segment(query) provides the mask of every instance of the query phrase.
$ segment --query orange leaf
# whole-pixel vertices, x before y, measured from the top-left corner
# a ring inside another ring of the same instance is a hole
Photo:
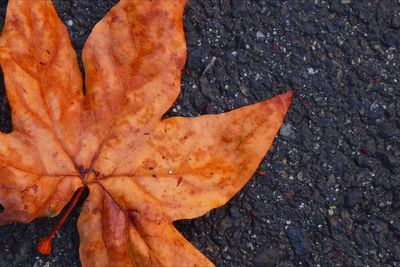
[[[85,188],[89,188],[89,195],[82,209],[78,224],[81,243],[80,254],[83,266],[213,266],[211,262],[178,233],[172,224],[174,220],[195,218],[224,204],[245,185],[255,171],[271,145],[291,102],[293,92],[288,92],[265,101],[222,114],[189,118],[175,117],[163,120],[162,116],[172,105],[179,94],[181,73],[186,57],[186,50],[182,22],[182,16],[186,0],[161,1],[121,0],[94,28],[83,50],[83,59],[86,72],[86,97],[82,93],[82,80],[75,53],[70,43],[67,30],[58,17],[50,0],[32,1],[9,0],[6,20],[0,42],[0,61],[4,74],[7,94],[12,110],[13,130],[11,134],[0,133],[0,202],[5,209],[0,215],[0,225],[15,222],[29,222],[38,217],[57,215],[77,191],[73,201],[75,204]],[[47,240],[39,246],[46,253],[52,248]]]

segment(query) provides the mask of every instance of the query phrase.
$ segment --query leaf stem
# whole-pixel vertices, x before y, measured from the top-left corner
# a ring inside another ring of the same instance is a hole
[[[37,246],[37,250],[40,254],[44,255],[48,255],[51,253],[52,247],[51,242],[54,236],[64,223],[72,211],[75,206],[82,195],[86,187],[80,187],[76,192],[63,215],[56,225],[52,230],[46,237],[41,240]]]

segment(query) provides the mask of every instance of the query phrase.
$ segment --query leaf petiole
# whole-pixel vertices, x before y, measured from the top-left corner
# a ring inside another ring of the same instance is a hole
[[[40,254],[44,255],[48,255],[51,253],[52,247],[51,242],[54,236],[64,223],[81,197],[86,187],[80,187],[76,192],[63,215],[56,225],[52,230],[49,235],[42,239],[37,246],[37,250]]]

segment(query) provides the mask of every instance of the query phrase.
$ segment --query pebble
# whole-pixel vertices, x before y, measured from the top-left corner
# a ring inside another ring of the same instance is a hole
[[[362,192],[358,189],[354,188],[356,189],[350,189],[345,195],[345,206],[350,209],[355,207],[361,203],[362,201]]]
[[[277,263],[279,258],[279,253],[276,249],[272,248],[262,248],[258,253],[255,258],[254,261],[255,266],[258,267],[271,267],[276,266]]]
[[[309,254],[309,251],[308,238],[305,232],[301,227],[295,226],[289,226],[286,232],[289,240],[294,250],[295,256],[299,258],[300,259],[304,259],[308,258]]]
[[[286,123],[282,125],[280,129],[280,135],[287,137],[287,136],[291,136],[293,133],[293,127],[290,123]]]
[[[316,69],[315,71],[314,68],[308,68],[307,71],[308,69],[308,74],[311,75],[313,75],[317,73]]]
[[[256,37],[261,39],[262,37],[262,39],[266,37],[265,36],[262,32],[258,31],[256,33]]]
[[[232,227],[232,218],[231,220],[230,216],[225,216],[221,221],[219,224],[218,229],[219,234],[222,235],[223,235],[225,231],[231,227]]]

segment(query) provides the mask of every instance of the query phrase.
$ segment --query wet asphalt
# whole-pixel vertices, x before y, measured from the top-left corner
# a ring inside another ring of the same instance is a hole
[[[400,2],[393,0],[358,1],[354,0],[289,0],[285,1],[265,0],[190,0],[186,9],[184,21],[188,50],[188,59],[182,82],[182,94],[166,116],[197,116],[202,114],[219,113],[263,100],[292,88],[296,90],[295,99],[282,128],[272,148],[249,183],[226,205],[198,219],[176,222],[176,226],[190,241],[219,266],[400,266],[400,58]],[[79,212],[78,208],[54,240],[54,253],[48,257],[39,256],[33,249],[41,237],[50,231],[57,219],[39,219],[28,225],[14,224],[0,228],[0,266],[80,266],[78,251],[79,243],[76,222]],[[91,29],[117,1],[53,0],[63,21],[67,24],[75,47],[79,54]],[[0,128],[4,131],[11,131],[10,112],[3,89],[0,93]],[[6,0],[0,0],[0,19],[3,24]]]

